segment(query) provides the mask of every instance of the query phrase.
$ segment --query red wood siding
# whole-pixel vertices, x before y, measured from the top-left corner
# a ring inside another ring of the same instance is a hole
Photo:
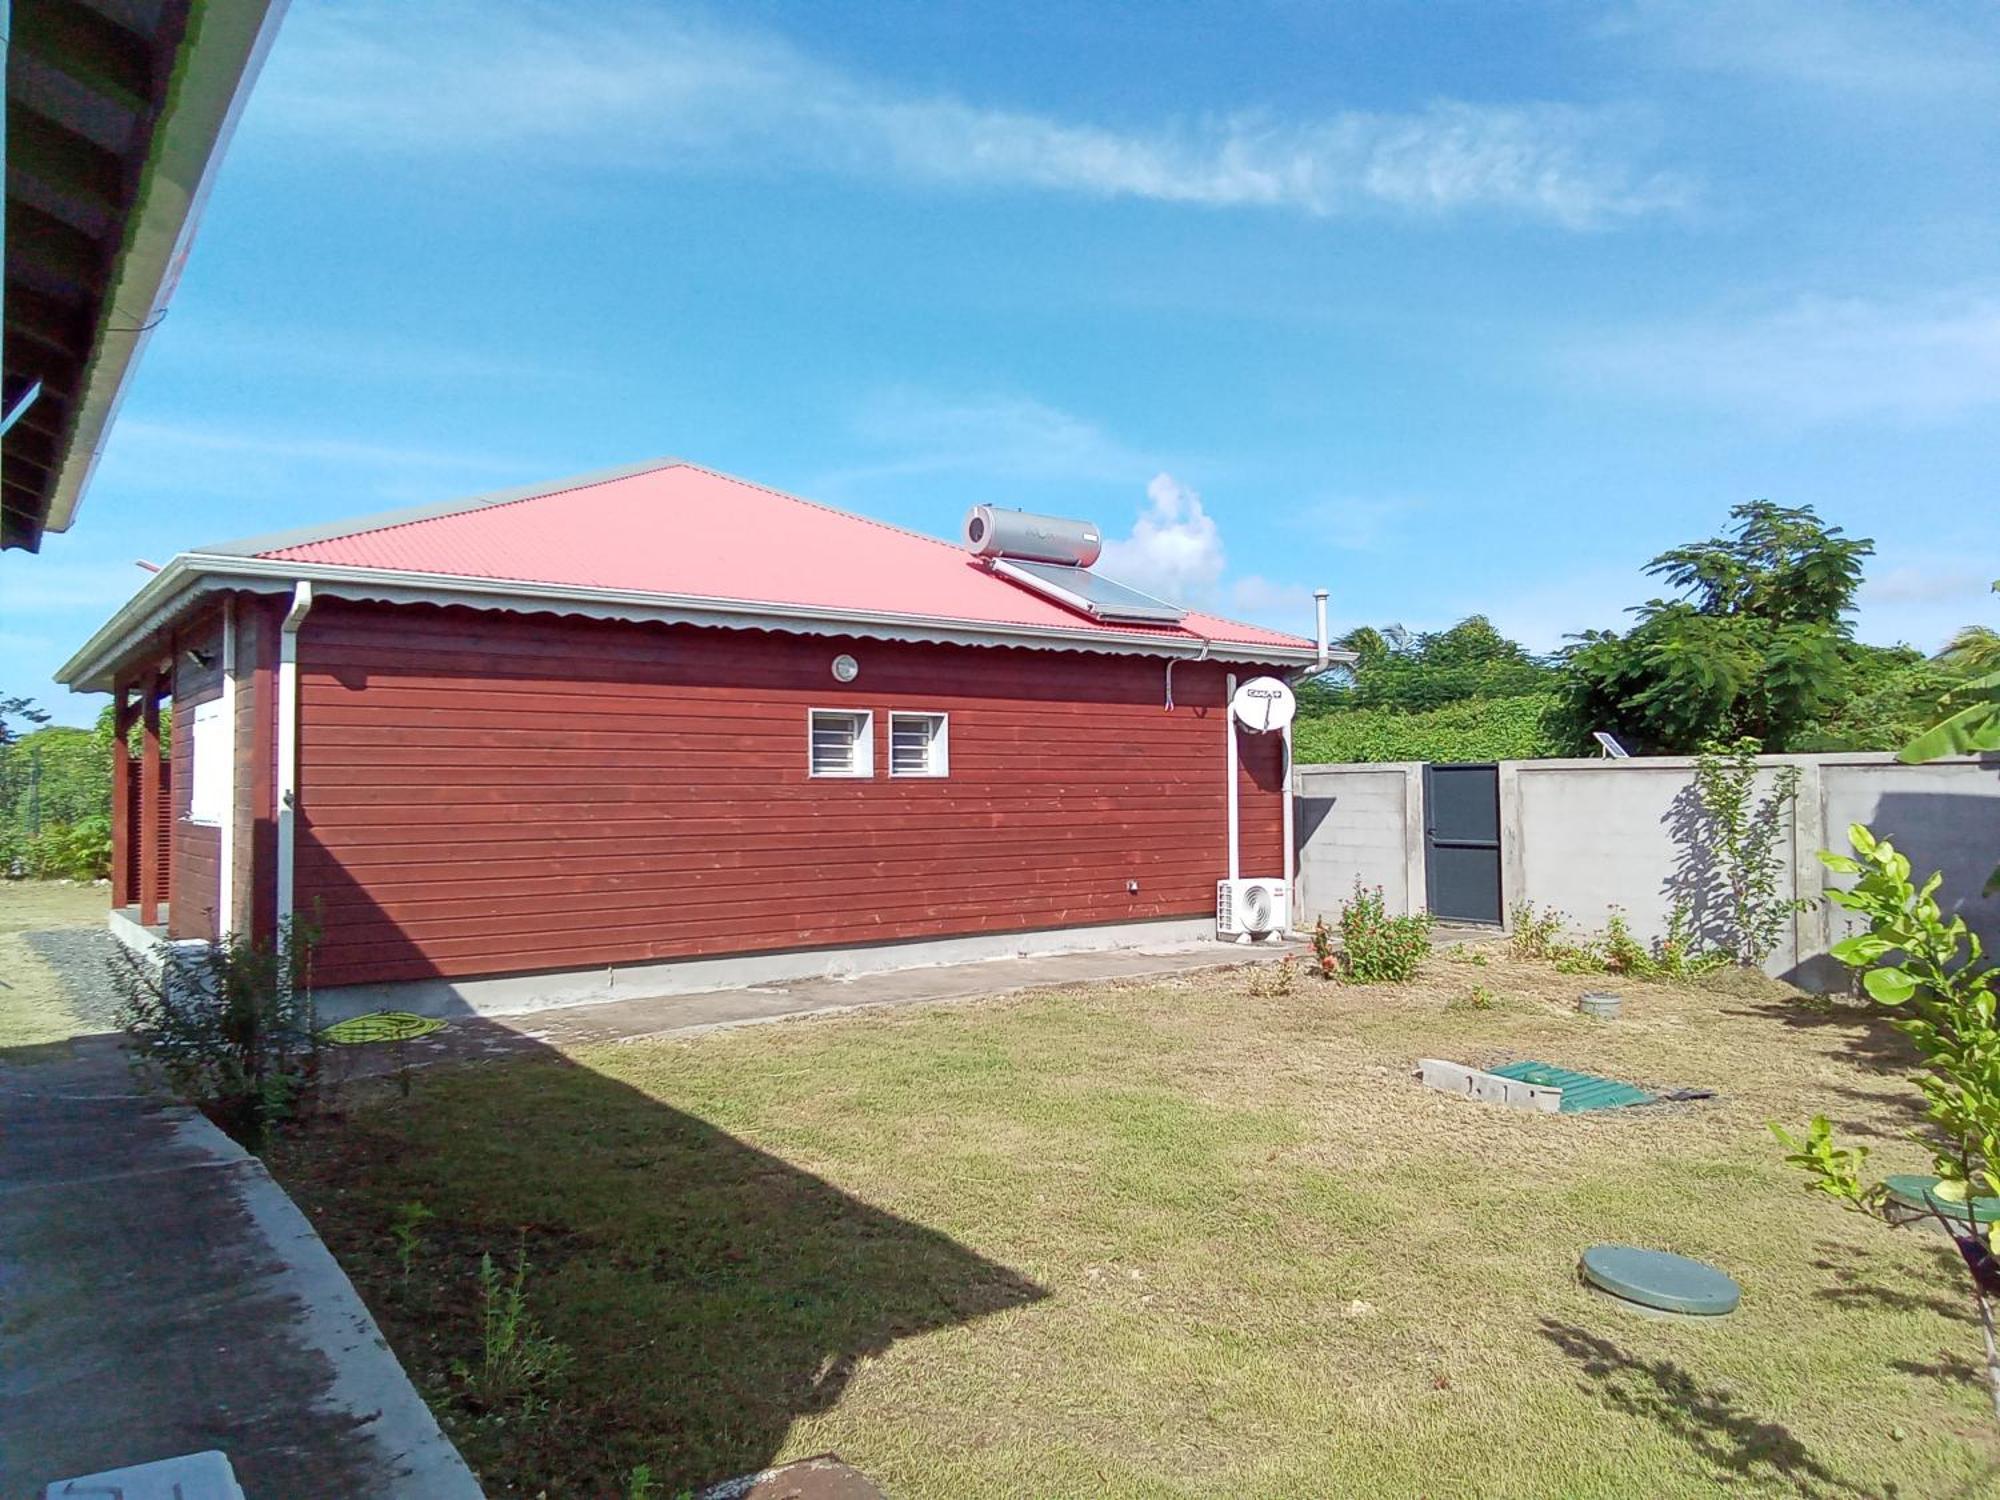
[[[215,939],[218,934],[220,828],[192,823],[188,816],[193,787],[192,740],[194,707],[222,696],[220,615],[208,614],[176,632],[171,703],[173,707],[169,748],[171,795],[163,799],[171,809],[171,867],[168,923],[169,937]],[[207,658],[207,666],[192,660],[189,653],[197,651]]]
[[[327,984],[584,967],[708,954],[882,941],[1208,914],[1225,861],[1223,667],[1185,662],[1175,670],[1175,712],[1163,712],[1164,663],[1149,659],[895,644],[326,602],[313,611],[301,636],[299,910],[324,929],[317,978]],[[1271,737],[1242,738],[1243,873],[1272,874],[1282,869],[1279,751]],[[873,710],[875,776],[865,781],[807,776],[809,707]],[[888,714],[897,709],[948,712],[950,776],[934,780],[889,777]],[[837,685],[828,666],[844,650],[862,663],[857,683]]]

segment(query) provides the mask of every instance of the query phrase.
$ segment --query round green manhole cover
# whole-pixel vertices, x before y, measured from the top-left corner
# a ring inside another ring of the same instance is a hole
[[[338,1045],[356,1045],[407,1041],[429,1035],[443,1028],[444,1021],[401,1011],[381,1011],[349,1018],[324,1028],[320,1034],[323,1040]]]
[[[1740,1302],[1740,1289],[1733,1279],[1713,1266],[1683,1256],[1627,1246],[1599,1245],[1584,1251],[1580,1268],[1586,1280],[1604,1291],[1640,1305],[1662,1311],[1700,1316],[1715,1316],[1731,1312]]]
[[[1936,1198],[1931,1191],[1941,1181],[1937,1177],[1918,1174],[1900,1174],[1887,1177],[1883,1182],[1889,1198],[1903,1208],[1922,1213],[1934,1209],[1948,1219],[1986,1224],[2000,1221],[2000,1198],[1976,1195],[1969,1204],[1949,1202]]]

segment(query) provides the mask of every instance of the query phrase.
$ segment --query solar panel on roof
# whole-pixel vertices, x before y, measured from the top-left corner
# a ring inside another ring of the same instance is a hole
[[[1186,610],[1080,567],[998,557],[990,564],[996,573],[1062,605],[1099,621],[1153,624],[1178,624],[1185,616]]]

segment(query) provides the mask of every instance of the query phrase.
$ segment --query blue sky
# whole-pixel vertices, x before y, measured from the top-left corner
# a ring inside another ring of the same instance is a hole
[[[2000,8],[1807,0],[1592,5],[1152,0],[1147,4],[560,4],[295,0],[227,159],[181,288],[145,359],[78,524],[35,556],[0,555],[0,693],[32,692],[73,722],[95,707],[47,684],[50,673],[144,577],[133,564],[208,541],[673,454],[949,537],[975,501],[1094,516],[1119,573],[1221,612],[1307,630],[1313,585],[1331,588],[1335,621],[1440,626],[1477,610],[1542,649],[1647,597],[1642,562],[1757,496],[1804,504],[1880,546],[1858,620],[1863,638],[1935,647],[1955,625],[1996,615],[1985,584],[2000,573]]]

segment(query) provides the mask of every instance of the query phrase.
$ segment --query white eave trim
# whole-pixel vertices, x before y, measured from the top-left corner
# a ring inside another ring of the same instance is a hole
[[[81,381],[71,430],[51,495],[44,530],[59,533],[68,529],[104,447],[131,374],[173,294],[224,151],[285,12],[288,0],[216,0],[194,4],[175,68],[168,105],[161,117],[105,300],[101,326]]]
[[[1191,657],[1295,667],[1315,664],[1318,652],[1310,642],[1289,646],[1210,640],[1194,635],[1167,636],[1161,629],[1064,628],[885,612],[839,610],[751,601],[513,582],[384,569],[358,569],[280,560],[193,553],[178,556],[156,575],[59,670],[55,679],[78,691],[109,691],[115,670],[156,632],[207,594],[230,589],[287,594],[299,581],[311,581],[320,597],[397,604],[450,605],[524,613],[549,613],[592,618],[940,644],[999,646],[1174,658]]]

